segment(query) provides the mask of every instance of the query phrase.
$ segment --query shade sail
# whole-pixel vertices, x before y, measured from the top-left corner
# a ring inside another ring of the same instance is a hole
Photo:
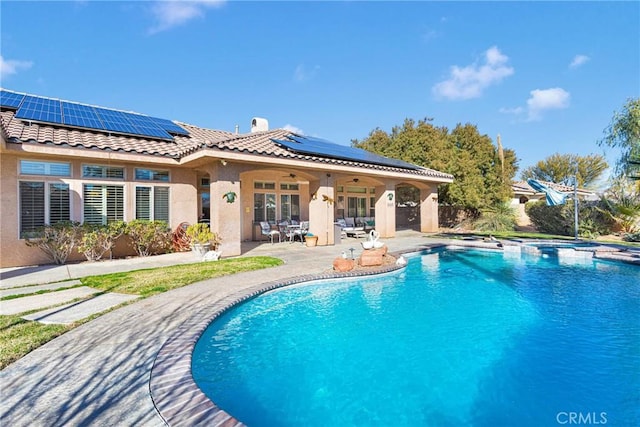
[[[527,182],[531,187],[537,191],[545,193],[547,206],[548,205],[552,206],[564,204],[566,200],[567,195],[556,190],[534,179],[528,179]]]

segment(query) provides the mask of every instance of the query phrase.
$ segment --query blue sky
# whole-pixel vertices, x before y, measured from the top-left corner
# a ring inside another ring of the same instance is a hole
[[[376,126],[386,131],[408,119],[434,118],[432,124],[452,128],[458,123],[471,123],[494,140],[501,133],[503,145],[516,151],[521,170],[553,154],[604,154],[597,144],[615,111],[619,111],[628,98],[640,96],[640,2],[281,2],[213,1],[177,2],[45,1],[1,1],[1,85],[6,89],[148,114],[210,128],[248,132],[251,117],[267,117],[271,128],[286,127],[346,145],[354,138],[364,139]],[[609,150],[605,153],[612,163],[618,154]]]

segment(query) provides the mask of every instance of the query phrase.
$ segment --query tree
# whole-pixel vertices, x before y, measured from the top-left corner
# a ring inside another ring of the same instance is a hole
[[[633,169],[637,167],[637,163],[640,159],[640,98],[628,99],[621,112],[615,112],[610,125],[604,130],[605,136],[598,144],[613,147],[617,147],[622,149],[621,157],[618,159],[616,171],[618,175],[634,175]]]
[[[462,207],[477,213],[481,209],[507,201],[511,194],[511,181],[517,170],[517,160],[514,150],[502,150],[502,156],[487,135],[481,135],[475,125],[459,123],[451,133],[446,127],[436,127],[431,124],[432,119],[424,119],[417,122],[411,119],[405,119],[403,125],[393,127],[390,134],[378,128],[374,129],[364,141],[352,140],[352,146],[364,149],[382,155],[396,158],[425,167],[452,174],[455,178],[453,183],[439,186],[439,200],[443,203]]]
[[[522,180],[533,179],[552,182],[569,186],[573,185],[577,167],[577,183],[579,187],[588,187],[594,184],[603,174],[608,167],[606,160],[602,155],[591,155],[583,156],[568,154],[558,154],[556,153],[539,162],[534,166],[528,168],[522,171],[521,176]]]

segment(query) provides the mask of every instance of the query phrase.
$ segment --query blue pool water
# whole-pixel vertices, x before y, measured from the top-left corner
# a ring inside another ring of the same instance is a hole
[[[197,344],[193,355],[192,370],[196,383],[217,405],[250,426],[432,425],[437,426],[536,426],[569,424],[569,418],[614,426],[640,425],[640,270],[638,266],[590,260],[567,262],[551,256],[518,256],[492,252],[455,250],[412,255],[406,270],[381,277],[317,282],[270,292],[232,309],[209,326]]]

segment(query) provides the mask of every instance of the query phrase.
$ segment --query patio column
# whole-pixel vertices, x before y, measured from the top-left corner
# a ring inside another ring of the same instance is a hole
[[[395,182],[388,182],[383,185],[375,187],[376,200],[375,207],[375,230],[384,238],[395,237],[396,231],[396,212],[395,207],[396,203]]]
[[[438,215],[438,200],[437,185],[432,185],[428,187],[420,189],[420,232],[437,232],[439,228]]]
[[[330,174],[326,174],[318,180],[310,181],[309,187],[309,191],[311,195],[309,202],[309,218],[310,232],[318,237],[318,245],[333,245],[335,241],[334,238],[334,218],[335,200],[334,177]]]
[[[240,170],[231,163],[223,165],[215,161],[209,171],[210,175],[210,218],[211,230],[219,235],[221,240],[220,250],[222,251],[222,256],[232,256],[241,254],[241,245],[242,229],[241,225],[242,211],[242,205],[240,201]]]

